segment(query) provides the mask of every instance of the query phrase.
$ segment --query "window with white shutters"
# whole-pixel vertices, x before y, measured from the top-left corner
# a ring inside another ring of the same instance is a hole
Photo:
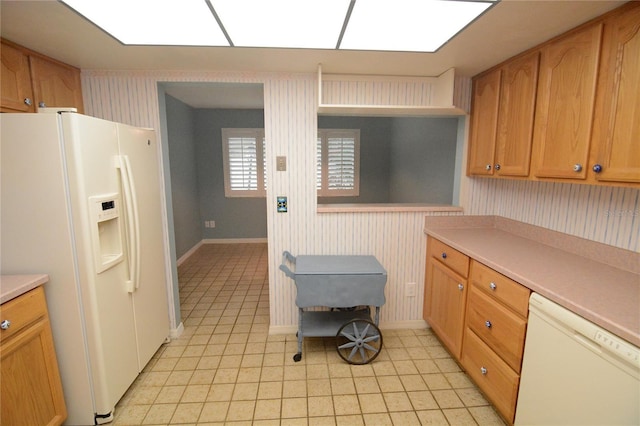
[[[318,129],[317,151],[316,186],[319,196],[329,197],[334,196],[357,196],[359,192],[359,146],[360,132],[356,129],[349,130],[327,129]]]
[[[238,129],[224,128],[222,132],[223,158],[225,187],[225,197],[266,197],[265,171],[266,167],[264,129]]]

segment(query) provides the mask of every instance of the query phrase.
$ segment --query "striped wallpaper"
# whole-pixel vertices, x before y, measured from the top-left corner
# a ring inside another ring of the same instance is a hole
[[[297,320],[294,284],[278,269],[284,249],[295,254],[374,254],[388,270],[387,301],[381,312],[381,321],[388,326],[404,326],[421,323],[425,249],[426,239],[422,231],[425,213],[316,213],[315,176],[315,148],[317,85],[316,74],[275,74],[190,72],[96,71],[82,70],[85,109],[87,114],[140,126],[160,128],[157,82],[196,81],[263,83],[265,96],[265,131],[268,142],[267,157],[273,160],[277,155],[287,155],[287,172],[269,171],[267,194],[271,326],[273,330],[295,327]],[[461,203],[467,214],[497,214],[632,250],[638,250],[638,191],[562,184],[475,179],[462,177]],[[349,84],[341,87],[344,99],[376,99],[378,90],[390,93],[390,86]],[[398,99],[411,99],[417,95],[401,92],[414,90],[415,85],[407,84],[393,88]],[[289,213],[276,213],[276,196],[288,196]],[[417,297],[404,296],[405,283],[417,282]],[[422,98],[429,89],[425,87],[417,96]],[[350,93],[366,90],[373,93]]]
[[[546,228],[637,252],[640,252],[640,189],[563,183],[559,182],[534,182],[518,180],[476,178],[467,180],[469,185],[465,213],[474,215],[495,214]]]

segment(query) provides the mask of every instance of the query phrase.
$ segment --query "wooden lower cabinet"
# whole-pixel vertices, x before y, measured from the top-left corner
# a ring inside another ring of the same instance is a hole
[[[528,318],[529,289],[459,251],[436,239],[429,236],[427,246],[424,305],[423,317],[443,344],[505,420],[511,425],[514,421]]]
[[[66,419],[67,414],[44,294],[42,287],[37,288],[3,304],[0,313],[2,321],[10,321],[9,327],[0,331],[0,372],[1,376],[0,389],[0,424],[8,426],[15,425],[60,425]]]
[[[464,326],[464,316],[467,294],[467,281],[469,258],[465,255],[436,239],[429,238],[427,245],[427,257],[425,279],[425,288],[423,317],[428,323],[451,354],[458,360],[460,359]]]
[[[526,332],[528,313],[528,302],[530,290],[479,262],[471,259],[469,277],[469,291],[465,313],[465,325],[463,343],[461,354],[461,364],[471,378],[494,405],[499,412],[509,423],[513,423],[514,419]]]
[[[514,419],[520,376],[515,372],[471,330],[467,327],[464,338],[464,348],[462,356],[462,364],[468,375],[473,380],[504,418],[512,424]]]

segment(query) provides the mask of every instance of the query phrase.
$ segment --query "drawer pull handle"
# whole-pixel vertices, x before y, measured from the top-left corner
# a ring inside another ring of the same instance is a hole
[[[0,323],[0,329],[5,330],[9,329],[11,324],[11,322],[10,321],[5,319],[1,322]]]
[[[444,251],[441,255],[442,259],[446,259],[447,257],[446,251],[445,253]]]
[[[486,375],[488,371],[485,367],[481,367],[480,370],[480,371],[482,375]]]
[[[485,326],[490,329],[492,326],[492,325],[491,321],[487,320],[486,322],[485,320]]]
[[[458,289],[461,291],[465,290],[464,289],[464,288],[463,284],[459,283],[458,285]]]
[[[497,287],[495,283],[494,282],[490,282],[490,285],[489,286],[491,290],[495,291]]]

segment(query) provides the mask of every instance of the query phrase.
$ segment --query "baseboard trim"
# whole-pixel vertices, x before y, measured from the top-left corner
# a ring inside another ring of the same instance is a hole
[[[232,244],[255,243],[266,243],[268,242],[267,238],[238,238],[234,239],[204,239],[200,241],[178,259],[177,258],[176,265],[179,267],[191,256],[204,244]]]
[[[189,257],[195,253],[195,251],[203,245],[203,241],[202,240],[199,242],[184,254],[176,261],[177,266],[181,266]]]
[[[184,326],[182,322],[180,322],[176,328],[170,329],[170,332],[169,337],[172,339],[176,339],[180,337],[183,334],[184,330]]]
[[[266,243],[268,242],[267,238],[234,238],[230,239],[206,239],[202,240],[202,243],[207,244],[232,244],[255,243]]]

